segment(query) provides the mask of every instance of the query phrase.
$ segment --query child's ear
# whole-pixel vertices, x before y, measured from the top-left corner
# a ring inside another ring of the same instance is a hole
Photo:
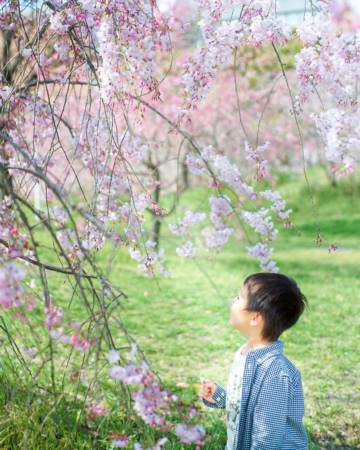
[[[259,320],[261,317],[260,313],[256,313],[256,314],[250,321],[250,325],[255,326],[259,324]]]
[[[250,325],[255,326],[257,325],[257,316],[253,317],[250,321]]]

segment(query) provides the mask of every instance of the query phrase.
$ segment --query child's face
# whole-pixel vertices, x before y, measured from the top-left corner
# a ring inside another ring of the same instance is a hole
[[[246,309],[248,305],[247,300],[247,288],[243,285],[238,296],[234,297],[230,304],[230,311],[229,309],[230,316],[229,321],[232,326],[236,329],[240,331],[244,336],[248,338],[254,335],[254,325],[260,325],[259,320],[259,315],[253,311],[247,311]]]

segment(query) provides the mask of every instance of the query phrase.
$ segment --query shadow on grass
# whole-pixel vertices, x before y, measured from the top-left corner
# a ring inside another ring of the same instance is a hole
[[[354,450],[359,449],[359,447],[354,445],[348,445],[345,443],[339,443],[341,444],[334,443],[334,439],[332,438],[327,438],[326,436],[322,437],[317,437],[317,438],[313,436],[312,439],[312,443],[309,448],[309,450]]]

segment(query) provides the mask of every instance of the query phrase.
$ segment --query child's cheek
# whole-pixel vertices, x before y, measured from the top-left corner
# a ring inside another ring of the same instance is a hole
[[[235,308],[232,308],[230,311],[230,321],[233,326],[235,326],[239,324],[239,319],[237,314]]]
[[[229,320],[232,326],[240,331],[244,331],[246,327],[246,322],[240,310],[237,309],[240,309],[235,306],[234,304],[230,311],[230,320]]]

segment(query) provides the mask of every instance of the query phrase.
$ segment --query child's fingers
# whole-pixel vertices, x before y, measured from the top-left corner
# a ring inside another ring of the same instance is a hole
[[[210,392],[214,392],[216,388],[216,385],[212,382],[208,382],[204,384],[204,388]]]
[[[203,395],[199,395],[200,399],[204,399],[211,403],[216,403],[216,401],[210,396]]]
[[[203,397],[207,397],[208,395],[208,389],[204,387],[201,387],[199,391],[200,395]]]
[[[216,403],[216,401],[210,396],[205,396],[207,397],[202,397],[205,398],[208,402],[212,403]]]
[[[215,388],[214,386],[210,384],[211,385],[203,385],[200,391],[203,398],[204,396],[206,399],[211,398],[214,392],[215,392]]]
[[[215,390],[215,386],[214,383],[210,382],[208,384],[204,383],[199,390],[199,392],[198,393],[200,398],[204,398],[208,401],[212,403],[216,403],[217,402],[212,399],[212,394],[213,394]]]

